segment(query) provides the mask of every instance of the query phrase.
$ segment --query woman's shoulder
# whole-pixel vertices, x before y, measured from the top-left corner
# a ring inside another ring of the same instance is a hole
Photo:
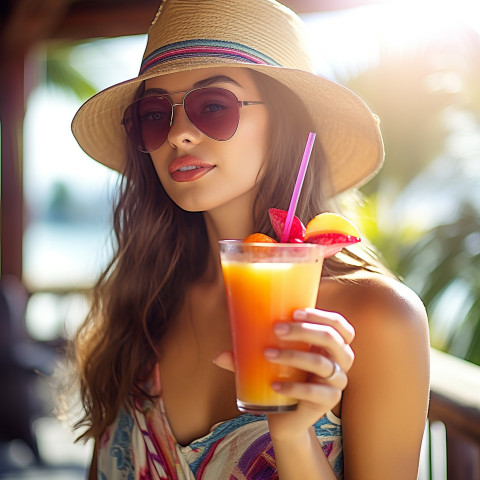
[[[428,408],[429,374],[429,340],[427,316],[422,302],[414,292],[401,282],[391,277],[367,272],[363,272],[341,280],[327,279],[319,291],[320,307],[341,313],[355,328],[355,337],[352,343],[355,360],[348,374],[348,384],[343,393],[341,411],[343,430],[343,442],[349,467],[352,475],[376,472],[377,476],[394,464],[399,464],[406,458],[411,460],[405,466],[405,471],[416,468],[415,459],[418,455]]]
[[[319,290],[318,307],[322,309],[338,312],[346,317],[353,325],[357,329],[364,331],[374,330],[377,335],[381,330],[396,332],[406,332],[419,329],[424,333],[427,323],[427,316],[423,303],[415,292],[406,285],[393,277],[376,273],[362,271],[339,279],[327,278],[323,279]]]

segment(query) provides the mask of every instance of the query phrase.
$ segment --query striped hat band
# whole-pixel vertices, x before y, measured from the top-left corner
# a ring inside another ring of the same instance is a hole
[[[151,53],[143,60],[140,71],[141,75],[153,67],[168,61],[202,56],[203,57],[220,57],[228,60],[251,63],[261,65],[267,65],[282,66],[277,62],[256,50],[247,46],[238,43],[207,39],[197,39],[186,41],[178,42],[161,47]]]

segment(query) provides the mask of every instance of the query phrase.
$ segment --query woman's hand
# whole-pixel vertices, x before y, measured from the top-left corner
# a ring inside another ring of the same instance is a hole
[[[309,351],[266,349],[265,356],[270,362],[296,367],[308,373],[306,383],[278,382],[271,386],[278,392],[299,400],[297,409],[290,412],[270,414],[267,417],[272,438],[282,439],[305,435],[311,426],[328,411],[337,405],[347,384],[347,374],[353,363],[354,355],[350,345],[354,337],[354,329],[341,314],[313,309],[304,309],[294,311],[294,321],[290,323],[280,323],[275,326],[275,332],[279,339],[304,342],[312,345]],[[233,358],[231,352],[222,352],[213,361],[219,366],[233,371]]]
[[[296,411],[272,414],[267,415],[271,437],[280,440],[297,436],[304,436],[311,426],[328,411],[337,405],[347,384],[347,374],[354,362],[354,355],[350,345],[354,338],[354,329],[341,314],[313,309],[303,309],[294,312],[294,322],[277,324],[274,329],[276,334],[281,340],[301,341],[312,345],[309,351],[267,349],[265,353],[266,358],[273,363],[292,366],[308,372],[306,383],[278,382],[271,386],[278,392],[299,400]]]

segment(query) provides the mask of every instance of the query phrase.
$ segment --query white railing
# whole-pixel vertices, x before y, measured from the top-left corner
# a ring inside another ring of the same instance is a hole
[[[480,480],[480,367],[450,355],[432,349],[431,356],[431,395],[429,413],[429,422],[426,429],[422,447],[421,462],[418,480]]]

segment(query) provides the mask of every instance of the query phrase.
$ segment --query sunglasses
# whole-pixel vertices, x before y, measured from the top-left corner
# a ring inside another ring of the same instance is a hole
[[[158,149],[166,140],[173,122],[174,112],[173,107],[182,105],[190,122],[199,130],[208,137],[218,141],[227,141],[235,134],[239,122],[240,110],[242,106],[265,104],[261,101],[239,101],[233,92],[223,88],[209,87],[203,87],[186,92],[181,103],[173,103],[168,96],[158,95],[152,95],[141,98],[135,101],[126,108],[122,122],[129,138],[137,150],[146,153],[150,153]]]

